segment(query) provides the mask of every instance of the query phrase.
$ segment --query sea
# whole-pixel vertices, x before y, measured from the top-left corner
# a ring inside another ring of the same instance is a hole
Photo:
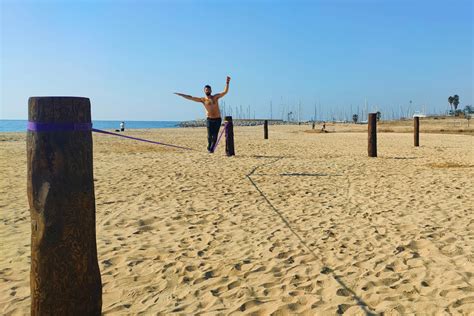
[[[172,128],[179,127],[180,121],[125,121],[125,129],[143,129],[166,128]],[[27,127],[27,120],[5,120],[1,119],[0,122],[0,132],[25,132]],[[94,128],[108,130],[119,129],[121,121],[98,120],[92,122]]]

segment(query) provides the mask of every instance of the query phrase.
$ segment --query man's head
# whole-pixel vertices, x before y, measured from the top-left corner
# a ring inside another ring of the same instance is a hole
[[[204,88],[204,93],[205,91],[206,96],[210,96],[212,92],[212,89],[210,85],[206,85]]]

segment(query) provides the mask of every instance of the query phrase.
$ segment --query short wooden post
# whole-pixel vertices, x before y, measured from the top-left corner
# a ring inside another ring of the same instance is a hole
[[[226,116],[225,118],[226,128],[225,132],[226,140],[226,155],[229,156],[234,156],[235,154],[234,144],[234,140],[233,125],[232,116]]]
[[[377,123],[377,114],[375,113],[369,113],[368,122],[368,156],[371,157],[377,157],[377,127],[376,129]]]
[[[100,315],[102,304],[102,289],[100,272],[98,263],[96,242],[95,199],[93,173],[90,99],[86,98],[72,97],[31,97],[29,101],[29,122],[27,136],[27,191],[30,208],[31,224],[31,265],[30,278],[31,300],[31,315]]]
[[[419,117],[417,116],[415,117],[414,118],[414,145],[415,147],[419,147]]]
[[[264,139],[268,139],[268,120],[265,120],[264,123]]]

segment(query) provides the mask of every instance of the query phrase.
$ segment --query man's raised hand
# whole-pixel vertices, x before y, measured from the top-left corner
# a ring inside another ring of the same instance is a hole
[[[231,77],[227,76],[226,80],[226,84],[230,84],[229,83],[231,79]]]

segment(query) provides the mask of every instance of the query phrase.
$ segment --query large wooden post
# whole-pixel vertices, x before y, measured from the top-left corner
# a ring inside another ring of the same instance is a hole
[[[102,303],[102,287],[97,255],[96,239],[95,202],[93,172],[90,99],[75,97],[31,97],[29,101],[29,120],[27,136],[27,188],[31,219],[31,266],[30,277],[31,299],[31,315],[100,315]]]
[[[377,157],[377,128],[376,130],[377,122],[377,114],[375,113],[369,113],[368,122],[368,156],[371,157]]]
[[[229,156],[234,156],[235,154],[234,144],[234,140],[233,125],[232,116],[226,116],[225,118],[226,128],[225,132],[226,140],[226,155]]]
[[[264,139],[268,139],[268,120],[265,120],[264,123]]]
[[[414,118],[414,145],[415,147],[419,147],[419,117],[417,116],[415,117]]]

